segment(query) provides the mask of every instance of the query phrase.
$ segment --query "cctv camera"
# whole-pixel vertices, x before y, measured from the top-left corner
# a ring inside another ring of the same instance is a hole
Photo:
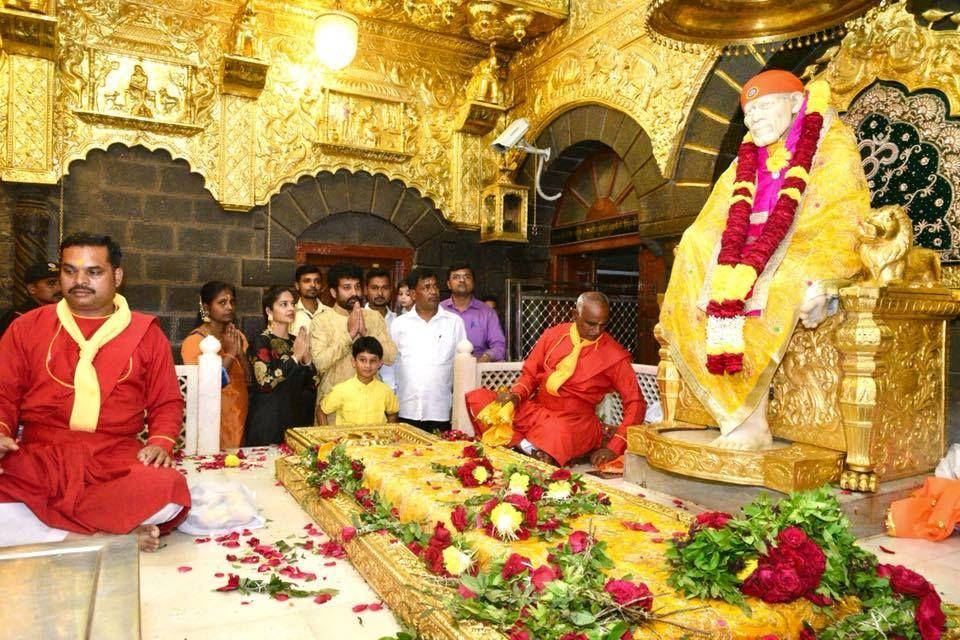
[[[494,150],[500,153],[504,153],[512,149],[522,142],[524,136],[530,127],[529,121],[525,118],[520,118],[511,123],[491,144]]]

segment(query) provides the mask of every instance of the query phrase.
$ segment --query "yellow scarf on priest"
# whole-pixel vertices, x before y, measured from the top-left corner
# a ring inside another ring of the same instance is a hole
[[[93,362],[101,348],[125,330],[131,322],[131,313],[124,297],[118,294],[113,298],[117,309],[97,330],[88,340],[83,335],[64,298],[56,306],[57,315],[65,331],[78,344],[80,356],[76,366],[74,378],[74,402],[71,413],[69,425],[72,430],[95,431],[98,422],[100,409],[100,386]]]
[[[598,340],[590,341],[581,339],[575,323],[572,323],[570,327],[570,338],[573,345],[572,351],[559,362],[554,372],[549,375],[545,383],[545,387],[548,393],[555,396],[559,396],[559,389],[573,374],[576,368],[581,352],[584,347],[590,346],[596,344]]]

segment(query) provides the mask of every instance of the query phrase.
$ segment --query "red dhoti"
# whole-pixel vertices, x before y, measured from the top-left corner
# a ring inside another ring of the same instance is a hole
[[[73,377],[78,358],[78,346],[61,327],[53,304],[17,318],[0,342],[0,434],[14,437],[19,423],[24,428],[19,448],[0,459],[0,502],[22,502],[46,525],[81,533],[106,532],[119,534],[128,533],[171,503],[184,507],[174,519],[159,526],[166,533],[186,517],[191,501],[185,478],[174,468],[146,466],[135,457],[144,445],[136,439],[145,422],[148,426],[148,442],[170,453],[182,426],[183,403],[175,373],[169,344],[154,318],[134,312],[129,327],[100,348],[94,363],[100,385],[101,405],[96,429],[90,432],[69,428],[74,396]],[[85,337],[93,334],[105,318],[75,318]]]
[[[545,331],[524,363],[522,374],[511,390],[522,398],[513,418],[514,437],[511,446],[525,439],[563,465],[602,446],[606,446],[620,456],[626,447],[625,435],[627,426],[642,422],[645,412],[645,403],[630,362],[630,354],[606,333],[597,342],[582,349],[574,372],[559,388],[556,395],[549,393],[544,385],[557,366],[574,349],[570,337],[570,323],[564,323],[550,328]],[[602,424],[596,414],[596,405],[611,391],[619,392],[623,407],[623,418],[615,435],[605,444]],[[471,419],[497,396],[492,390],[478,389],[465,394]],[[478,432],[482,432],[483,425],[474,419],[473,423]]]

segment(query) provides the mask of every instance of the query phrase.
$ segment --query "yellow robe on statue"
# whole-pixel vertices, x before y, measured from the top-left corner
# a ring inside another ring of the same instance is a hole
[[[744,370],[734,375],[713,375],[706,370],[706,304],[709,298],[709,279],[716,262],[720,237],[725,227],[735,173],[735,162],[719,179],[699,216],[682,236],[661,310],[660,324],[673,359],[685,384],[725,430],[739,425],[756,409],[781,361],[798,320],[799,309],[811,283],[853,277],[861,267],[855,236],[857,224],[869,211],[870,195],[853,132],[832,113],[810,170],[810,179],[791,229],[757,281],[747,311],[759,306],[760,316],[747,316],[744,331]]]

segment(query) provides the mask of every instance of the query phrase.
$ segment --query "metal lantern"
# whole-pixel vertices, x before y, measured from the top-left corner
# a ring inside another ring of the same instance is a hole
[[[527,242],[527,212],[529,188],[509,182],[509,176],[502,175],[498,182],[484,188],[481,193],[481,242],[503,241],[510,242]]]

